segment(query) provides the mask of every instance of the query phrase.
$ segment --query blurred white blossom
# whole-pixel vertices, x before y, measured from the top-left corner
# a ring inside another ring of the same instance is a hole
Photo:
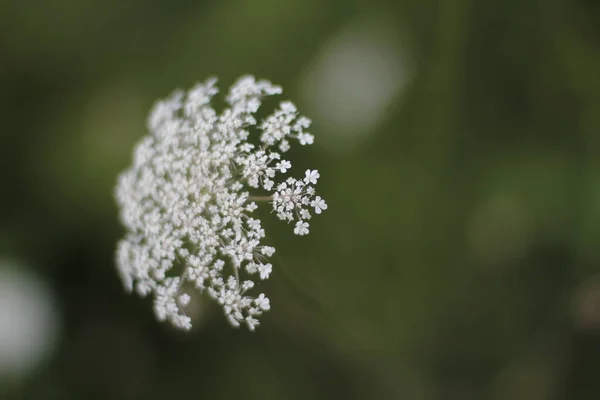
[[[265,233],[260,220],[251,216],[261,202],[268,202],[277,217],[288,222],[296,221],[293,231],[299,235],[307,235],[312,207],[317,215],[327,208],[325,201],[315,194],[314,186],[320,176],[317,170],[306,170],[304,179],[282,176],[292,169],[292,162],[281,157],[290,147],[290,142],[296,140],[302,145],[313,144],[314,137],[304,130],[310,126],[310,120],[300,115],[292,102],[285,101],[260,123],[255,118],[263,97],[282,93],[281,88],[263,80],[257,81],[250,75],[239,79],[231,88],[226,98],[227,106],[219,115],[209,104],[217,92],[216,79],[210,79],[186,92],[177,90],[168,98],[156,103],[148,119],[149,135],[141,139],[134,150],[133,165],[119,176],[116,192],[122,222],[127,230],[126,237],[119,242],[117,252],[117,267],[126,288],[142,296],[153,295],[156,318],[186,330],[191,329],[191,320],[184,310],[190,299],[186,283],[206,292],[221,305],[228,320],[236,327],[243,323],[252,331],[259,324],[258,317],[270,308],[270,300],[261,292],[256,298],[247,293],[256,286],[254,281],[268,279],[273,269],[268,260],[276,250],[264,244]]]

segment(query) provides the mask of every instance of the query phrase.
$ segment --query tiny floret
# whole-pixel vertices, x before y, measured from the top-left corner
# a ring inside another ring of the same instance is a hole
[[[263,310],[266,311],[270,309],[270,300],[262,293],[256,298],[255,302],[256,306],[257,306]]]
[[[317,214],[321,214],[324,209],[325,211],[328,207],[325,201],[320,196],[316,196],[314,200],[311,202],[311,206],[314,207],[316,215]]]
[[[319,172],[316,170],[306,170],[304,179],[305,183],[307,183],[316,184],[318,179],[320,176]]]
[[[292,101],[282,101],[273,113],[258,122],[255,116],[265,96],[282,94],[281,88],[267,81],[244,75],[233,85],[226,96],[226,107],[219,113],[210,105],[217,92],[216,79],[210,79],[186,91],[179,90],[155,104],[148,118],[149,134],[141,139],[134,149],[132,165],[119,176],[115,193],[126,235],[118,244],[116,255],[117,269],[126,290],[152,297],[155,317],[185,331],[191,329],[192,321],[185,311],[192,301],[191,290],[205,292],[222,308],[226,318],[234,328],[244,324],[252,332],[259,324],[259,317],[271,308],[269,298],[262,292],[256,297],[251,293],[257,283],[270,277],[274,267],[269,261],[276,249],[266,244],[267,236],[260,219],[254,213],[261,204],[268,204],[276,217],[289,223],[294,222],[293,232],[297,235],[308,235],[311,212],[321,214],[328,206],[314,188],[320,176],[318,170],[306,170],[303,179],[285,175],[293,170],[291,161],[281,158],[294,142],[304,145],[313,144],[314,136],[305,130],[310,127],[310,119],[300,115]]]
[[[305,235],[309,233],[308,226],[309,228],[309,224],[306,222],[302,221],[298,221],[294,229],[294,233],[298,235]]]

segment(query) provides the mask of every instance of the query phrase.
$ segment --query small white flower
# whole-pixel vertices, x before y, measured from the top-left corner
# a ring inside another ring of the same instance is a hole
[[[242,287],[243,291],[246,291],[253,288],[254,286],[254,282],[250,280],[247,280],[243,282]]]
[[[179,302],[182,306],[186,307],[189,303],[191,298],[190,297],[187,293],[184,293],[179,296]]]
[[[255,300],[255,305],[265,311],[268,311],[270,308],[270,301],[262,292]]]
[[[322,210],[326,210],[328,207],[324,200],[319,196],[316,196],[314,200],[312,201],[311,206],[314,207],[316,215],[317,214],[321,214]]]
[[[304,209],[300,211],[300,215],[302,219],[306,220],[311,219],[311,215],[309,211],[306,209]]]
[[[247,266],[245,267],[248,274],[255,274],[258,270],[258,264],[254,263],[255,262],[251,262],[245,265]]]
[[[259,325],[259,321],[255,318],[254,318],[250,315],[245,318],[247,326],[250,331],[254,331],[256,327],[257,326]]]
[[[317,170],[307,170],[303,179],[282,175],[291,172],[292,162],[281,159],[281,153],[288,151],[295,140],[302,145],[313,144],[314,136],[304,131],[310,127],[310,119],[300,115],[293,102],[285,101],[272,113],[259,122],[255,115],[265,97],[281,93],[281,87],[245,75],[233,85],[226,96],[226,107],[220,114],[211,107],[212,98],[217,94],[216,79],[210,79],[188,91],[177,91],[165,100],[156,103],[148,118],[149,133],[135,146],[132,165],[119,176],[115,193],[126,235],[117,245],[116,264],[126,290],[153,297],[153,306],[156,317],[184,330],[191,329],[191,319],[181,310],[191,302],[191,296],[181,290],[193,287],[205,292],[221,306],[226,317],[233,326],[244,324],[252,331],[259,325],[259,317],[270,308],[270,301],[263,293],[254,298],[250,293],[258,279],[269,279],[273,266],[268,260],[276,250],[262,243],[266,236],[260,220],[251,216],[258,207],[257,202],[266,201],[280,220],[295,221],[294,234],[301,235],[309,234],[310,207],[318,214],[328,206],[313,188],[320,176]]]
[[[298,137],[299,143],[302,145],[310,145],[314,143],[314,136],[310,134],[306,133],[302,133],[304,134],[299,134]]]
[[[286,140],[282,140],[279,146],[279,148],[282,152],[286,152],[290,149],[290,145],[288,141]]]
[[[282,173],[286,173],[289,168],[291,168],[291,164],[290,162],[286,160],[282,160],[282,161],[277,163],[275,168],[281,172]]]
[[[259,264],[258,267],[260,278],[264,280],[268,278],[272,270],[272,265],[269,263],[265,264]]]
[[[260,220],[252,218],[249,218],[247,222],[248,227],[252,230],[257,230],[261,228],[261,225]],[[318,197],[319,199],[321,198],[319,197]]]
[[[305,235],[309,233],[309,228],[308,230],[309,225],[307,222],[303,221],[298,221],[295,226],[294,231],[295,234],[300,236]]]
[[[295,113],[297,110],[296,106],[291,102],[289,101],[283,101],[280,105],[281,110],[285,113],[288,114]]]
[[[319,172],[316,170],[309,170],[311,169],[307,170],[306,169],[304,181],[306,183],[316,184],[318,179],[320,176]]]
[[[265,179],[264,184],[263,182],[263,187],[264,189],[269,191],[272,190],[273,184],[274,186],[274,181],[273,181],[269,179]]]
[[[264,246],[261,251],[261,253],[267,256],[267,257],[271,257],[275,252],[275,248],[270,246]]]

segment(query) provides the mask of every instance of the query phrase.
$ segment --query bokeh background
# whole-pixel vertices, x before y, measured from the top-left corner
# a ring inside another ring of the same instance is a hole
[[[232,1],[86,0],[0,0],[0,399],[300,399],[539,400],[600,398],[600,4],[592,0],[452,0],[328,0],[236,0]],[[256,333],[230,329],[217,307],[201,300],[196,306],[194,331],[185,335],[155,321],[149,300],[125,294],[114,268],[114,246],[122,234],[112,193],[118,172],[129,165],[133,145],[145,132],[146,112],[156,99],[216,74],[223,89],[246,72],[274,81],[314,122],[315,146],[293,154],[297,175],[307,167],[321,170],[320,190],[330,208],[314,222],[309,237],[294,237],[289,227],[272,218],[265,219],[269,241],[278,248],[272,280],[262,286],[273,306]]]

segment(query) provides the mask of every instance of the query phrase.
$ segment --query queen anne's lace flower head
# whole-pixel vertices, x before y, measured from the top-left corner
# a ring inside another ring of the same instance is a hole
[[[191,321],[183,309],[191,300],[186,288],[190,285],[206,293],[221,305],[228,320],[236,327],[243,323],[252,331],[259,324],[258,317],[270,308],[270,301],[262,292],[255,298],[250,293],[257,280],[266,280],[272,272],[272,265],[268,261],[276,249],[263,243],[265,236],[260,220],[251,216],[261,202],[268,202],[279,219],[295,223],[293,230],[296,235],[308,235],[311,210],[318,214],[327,209],[325,201],[315,194],[314,186],[321,175],[315,170],[307,170],[303,179],[283,176],[292,169],[291,161],[281,158],[294,140],[305,146],[313,143],[314,137],[305,131],[310,125],[310,119],[299,115],[294,104],[288,101],[281,102],[278,109],[259,123],[254,117],[264,97],[281,93],[281,88],[266,81],[257,81],[250,75],[239,79],[231,88],[226,98],[227,106],[219,115],[209,104],[217,92],[216,79],[210,79],[186,92],[176,91],[168,98],[156,103],[148,119],[149,134],[135,146],[133,165],[119,176],[116,192],[122,222],[127,230],[126,236],[119,242],[117,252],[117,267],[126,288],[142,296],[151,295],[154,300],[154,310],[159,321],[167,320],[175,326],[187,330],[191,328]]]

